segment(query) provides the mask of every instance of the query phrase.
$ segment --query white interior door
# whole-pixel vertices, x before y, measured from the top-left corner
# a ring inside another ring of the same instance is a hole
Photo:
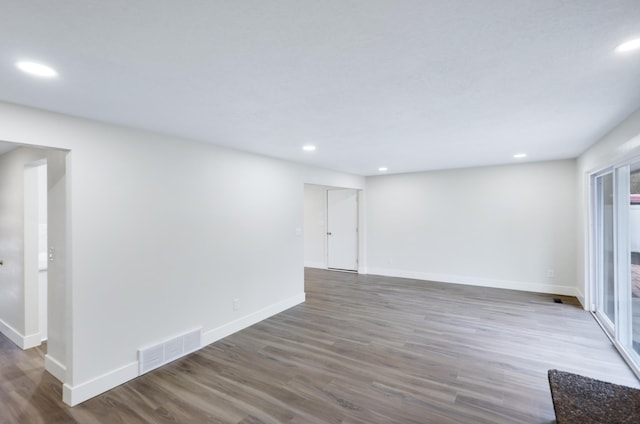
[[[357,190],[349,189],[335,189],[327,191],[327,256],[328,268],[353,271],[357,271],[358,267],[358,204],[357,200],[358,196]]]

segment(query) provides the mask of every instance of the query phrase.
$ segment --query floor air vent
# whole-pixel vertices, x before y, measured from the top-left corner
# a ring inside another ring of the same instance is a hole
[[[157,368],[194,351],[200,349],[201,345],[201,329],[192,331],[155,345],[147,347],[138,351],[139,369],[139,375],[143,374]]]

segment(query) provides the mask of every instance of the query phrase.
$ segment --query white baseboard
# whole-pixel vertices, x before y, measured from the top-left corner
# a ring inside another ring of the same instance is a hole
[[[25,336],[23,340],[23,349],[27,349],[42,345],[42,340],[41,333],[38,333],[40,332]]]
[[[286,310],[292,307],[304,302],[306,297],[304,293],[300,294],[262,309],[214,329],[204,332],[202,342],[203,346],[210,344],[261,321]]]
[[[576,289],[576,295],[575,295],[582,307],[586,310],[591,310],[586,305],[584,294],[583,295],[582,291],[577,288]]]
[[[320,269],[327,270],[328,268],[325,263],[313,262],[305,261],[304,263],[304,267],[307,268]],[[358,271],[357,269],[358,274],[367,274],[367,268],[365,267],[358,267]]]
[[[137,377],[138,375],[138,361],[136,361],[109,372],[83,383],[73,386],[65,383],[63,386],[63,401],[68,405],[73,406],[92,398]]]
[[[45,369],[61,382],[64,382],[66,379],[66,366],[65,366],[57,360],[48,354],[45,357]]]
[[[70,406],[74,406],[107,391],[139,376],[139,360],[126,365],[85,382],[72,386],[68,384],[63,384],[63,401]],[[202,343],[203,347],[272,316],[301,303],[305,302],[305,294],[302,293],[262,309],[224,325],[202,333]],[[60,380],[65,381],[56,375],[53,371],[49,371]],[[56,367],[51,357],[52,369]],[[63,377],[67,374],[65,369],[65,374],[58,374]]]
[[[323,269],[327,269],[327,268],[326,264],[322,262],[306,261],[304,263],[304,267],[309,268]]]
[[[23,342],[24,336],[12,327],[6,323],[2,320],[0,320],[0,332],[8,338],[15,344],[21,348],[23,348]]]
[[[457,276],[442,274],[436,274],[378,268],[368,268],[368,274],[421,280],[486,287],[523,291],[571,296],[577,296],[578,292],[577,288],[572,286],[557,284],[527,282],[504,280],[485,279],[463,276]]]
[[[29,335],[24,335],[2,320],[0,320],[0,333],[4,334],[8,338],[15,344],[23,350],[38,346],[41,344],[41,338],[40,333],[36,333]]]

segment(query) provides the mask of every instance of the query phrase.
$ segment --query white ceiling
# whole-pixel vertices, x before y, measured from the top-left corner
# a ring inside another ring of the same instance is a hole
[[[575,157],[640,106],[640,52],[623,56],[612,51],[619,43],[640,35],[640,0],[561,0],[280,0],[276,1],[146,0],[0,0],[0,100],[179,136],[362,175],[376,174],[378,166],[387,165],[390,173],[508,163],[514,153],[527,152],[532,161]],[[20,59],[38,60],[54,66],[61,75],[57,80],[38,80],[18,72],[13,63]],[[303,153],[300,147],[307,142],[319,146],[315,153]]]

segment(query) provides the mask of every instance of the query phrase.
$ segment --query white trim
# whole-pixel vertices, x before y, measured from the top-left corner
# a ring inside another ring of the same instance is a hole
[[[487,279],[463,276],[458,276],[443,274],[437,274],[379,268],[369,268],[367,272],[371,275],[377,275],[439,282],[468,285],[532,292],[573,296],[577,297],[578,291],[576,287],[567,285],[561,285],[541,283],[504,280]]]
[[[364,190],[358,190],[358,203],[359,207],[358,224],[359,231],[358,232],[358,274],[367,274],[367,251],[366,247],[367,235],[367,219],[366,208],[367,204],[366,199],[366,194]]]
[[[360,222],[361,214],[361,209],[363,209],[360,204],[360,189],[344,188],[329,188],[326,190],[325,203],[325,224],[327,236],[325,236],[326,244],[326,254],[325,259],[326,265],[325,269],[336,270],[345,270],[355,272],[359,266],[361,258],[361,235],[364,229]],[[331,192],[337,192],[340,191],[347,191],[355,193],[355,230],[356,234],[355,259],[355,266],[353,269],[350,267],[340,268],[330,267],[329,264],[330,260],[329,256],[330,252],[329,246],[329,239],[330,205],[329,196]]]
[[[14,343],[22,349],[24,336],[12,327],[0,319],[0,332],[10,339]]]
[[[15,344],[19,347],[24,350],[38,346],[41,344],[41,339],[40,333],[36,333],[25,336],[4,321],[0,319],[0,332],[8,338]]]
[[[92,398],[137,377],[138,375],[138,361],[135,361],[119,368],[80,384],[73,386],[65,383],[63,386],[63,401],[68,405],[73,406]]]
[[[611,335],[609,331],[596,313],[592,311],[592,315],[605,334],[609,339],[616,349],[620,355],[639,380],[640,378],[640,373],[638,365],[634,358],[631,357],[620,343]]]
[[[584,250],[583,252],[585,280],[583,283],[585,298],[585,303],[582,305],[589,306],[590,311],[595,312],[597,300],[598,258],[598,225],[597,220],[599,219],[596,174],[587,174],[585,183],[587,202],[585,206],[586,215],[583,217],[584,242]],[[584,224],[587,224],[585,229]]]
[[[135,361],[83,383],[74,386],[63,384],[63,401],[70,406],[74,406],[109,390],[139,376],[139,361]],[[305,302],[305,294],[302,293],[274,304],[231,322],[211,330],[202,333],[202,347],[214,342],[299,304]],[[55,376],[60,379],[54,372],[50,371]],[[54,362],[53,357],[48,361]]]
[[[640,370],[638,362],[628,353],[628,349],[624,348],[618,341],[614,339],[608,334],[607,335],[612,342],[623,359],[637,378],[640,379]]]
[[[304,263],[304,267],[308,268],[323,269],[327,270],[327,267],[325,263],[312,261],[305,261]]]
[[[590,309],[585,301],[585,299],[584,295],[580,289],[578,288],[575,289],[576,293],[575,295],[584,310],[589,311],[590,311]]]
[[[24,336],[22,349],[29,349],[38,346],[40,346],[42,342],[42,337],[40,332],[35,333],[30,335]]]
[[[45,369],[60,381],[63,382],[66,380],[66,372],[67,374],[66,366],[61,363],[57,360],[48,354],[45,357]]]
[[[203,333],[202,338],[202,342],[203,346],[213,343],[243,329],[284,311],[301,303],[305,302],[305,292],[276,303],[243,317]]]

